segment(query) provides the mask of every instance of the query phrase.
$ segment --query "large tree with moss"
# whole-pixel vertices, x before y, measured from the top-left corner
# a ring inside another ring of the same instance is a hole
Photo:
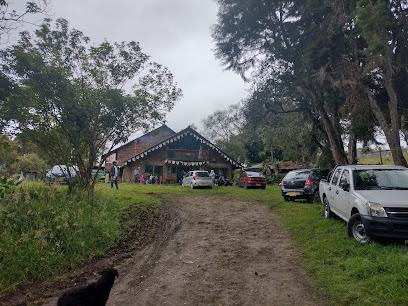
[[[348,161],[344,149],[343,138],[346,133],[352,133],[351,143],[372,137],[373,125],[378,125],[385,133],[396,164],[406,165],[399,142],[399,133],[401,126],[401,113],[404,109],[404,91],[401,80],[406,80],[407,70],[406,44],[407,24],[407,5],[402,1],[351,0],[274,1],[217,0],[220,6],[218,23],[213,29],[213,36],[216,42],[216,54],[227,68],[238,72],[245,78],[251,78],[257,82],[269,74],[271,80],[279,80],[287,89],[289,106],[318,118],[337,164]],[[360,115],[360,110],[368,106],[371,112]],[[349,154],[349,162],[355,160],[355,154]],[[365,124],[367,132],[362,132],[361,123]],[[283,105],[283,110],[288,111],[287,105]],[[344,122],[351,122],[345,129]],[[272,104],[267,98],[264,104]]]

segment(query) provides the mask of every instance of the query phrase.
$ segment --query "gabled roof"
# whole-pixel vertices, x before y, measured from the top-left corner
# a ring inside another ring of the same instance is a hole
[[[167,131],[168,133],[175,134],[175,131],[174,131],[167,126],[168,125],[163,124],[163,125],[147,133],[132,140],[109,152],[109,155],[113,153],[115,153],[122,148],[140,140],[154,135],[158,133],[160,133],[160,131]]]
[[[133,162],[142,158],[146,157],[149,153],[162,148],[167,145],[182,139],[185,136],[191,135],[205,145],[219,153],[226,161],[230,162],[234,167],[239,168],[244,167],[238,162],[233,159],[219,148],[213,144],[201,135],[191,128],[187,126],[187,128],[161,141],[147,149],[142,152],[140,152],[134,156],[125,161],[125,165],[128,163]],[[203,162],[203,160],[199,161],[192,161],[195,162]],[[166,159],[171,161],[171,157]]]

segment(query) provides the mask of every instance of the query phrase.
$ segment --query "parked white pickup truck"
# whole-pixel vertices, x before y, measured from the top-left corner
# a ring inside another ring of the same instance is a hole
[[[342,165],[335,168],[329,176],[328,180],[321,180],[319,186],[320,196],[322,200],[324,209],[324,217],[327,219],[331,217],[333,213],[346,221],[347,225],[348,234],[350,238],[354,238],[363,244],[368,243],[373,239],[383,240],[386,239],[395,239],[408,240],[408,169],[401,166],[367,165]]]

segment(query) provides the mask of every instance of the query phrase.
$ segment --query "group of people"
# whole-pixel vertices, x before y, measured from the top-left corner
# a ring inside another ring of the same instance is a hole
[[[142,175],[140,175],[140,167],[136,167],[134,171],[134,183],[158,184],[161,184],[161,177],[151,175],[146,178]],[[109,172],[111,184],[111,189],[113,189],[115,184],[116,189],[119,189],[118,184],[119,169],[115,160]],[[215,170],[211,170],[209,175],[210,175],[212,186],[227,186],[228,184],[223,175],[217,177],[214,171]],[[180,179],[180,184],[182,184],[182,179]]]
[[[212,171],[211,169],[210,173],[210,177],[212,182],[212,186],[227,186],[228,184],[223,175],[217,177],[213,169]]]
[[[148,174],[144,175],[140,175],[140,167],[136,167],[134,171],[134,182],[135,184],[139,183],[144,184],[161,184],[162,182],[162,177],[160,177],[153,175]]]

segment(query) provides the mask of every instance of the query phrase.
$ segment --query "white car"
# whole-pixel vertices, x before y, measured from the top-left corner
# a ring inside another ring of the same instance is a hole
[[[371,239],[385,240],[386,239],[393,239],[408,240],[408,169],[401,166],[371,165],[345,165],[337,167],[333,170],[329,180],[320,180],[320,197],[323,201],[324,213],[324,218],[330,218],[333,213],[348,222],[348,234],[350,238],[354,238],[361,243],[369,243]]]
[[[182,184],[182,186],[189,187],[192,189],[200,187],[207,188],[212,188],[212,183],[208,171],[199,170],[195,170],[187,173],[183,179]]]

